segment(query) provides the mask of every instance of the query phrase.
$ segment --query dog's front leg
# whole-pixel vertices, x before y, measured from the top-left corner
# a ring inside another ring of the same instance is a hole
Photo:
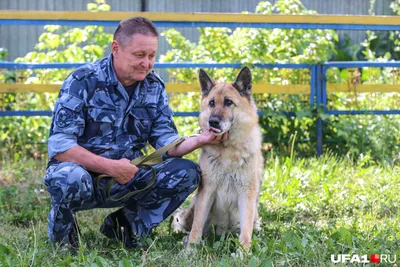
[[[253,229],[257,206],[257,190],[251,186],[239,195],[238,203],[240,215],[240,235],[239,240],[243,247],[250,250],[251,245],[251,241]]]
[[[212,205],[214,200],[215,192],[213,189],[214,188],[204,187],[204,183],[199,189],[196,198],[194,217],[191,231],[189,237],[189,243],[199,243],[203,233],[204,226],[206,222]]]

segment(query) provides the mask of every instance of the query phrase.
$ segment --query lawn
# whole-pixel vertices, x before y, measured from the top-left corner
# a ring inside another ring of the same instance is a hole
[[[46,161],[24,158],[4,159],[0,164],[0,266],[213,266],[333,266],[330,255],[348,254],[353,255],[390,254],[392,260],[395,254],[400,263],[400,167],[373,163],[367,158],[362,158],[356,161],[346,158],[340,158],[330,155],[325,155],[320,158],[303,159],[267,156],[262,190],[260,212],[262,219],[262,230],[254,234],[252,252],[241,257],[234,256],[239,249],[237,236],[229,235],[218,237],[212,235],[192,251],[187,251],[182,244],[183,234],[170,233],[169,221],[163,222],[144,242],[144,247],[133,250],[126,250],[121,245],[101,235],[99,228],[102,220],[111,210],[84,211],[77,214],[82,233],[81,238],[81,249],[74,255],[51,244],[47,238],[47,214],[49,210],[49,198],[42,182]]]

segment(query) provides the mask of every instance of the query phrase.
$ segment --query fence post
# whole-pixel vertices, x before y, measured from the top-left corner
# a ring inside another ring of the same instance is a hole
[[[316,85],[316,99],[317,109],[319,109],[323,103],[323,83],[324,79],[323,77],[322,64],[318,64],[314,67],[316,67],[316,77],[315,81]],[[322,119],[319,117],[317,118],[316,127],[316,153],[317,157],[321,156],[322,154],[323,134],[323,123]]]
[[[309,103],[310,107],[313,107],[315,103],[316,90],[317,82],[317,65],[313,64],[312,66],[311,64],[311,69],[310,86],[310,90],[311,88],[310,94],[310,98]]]

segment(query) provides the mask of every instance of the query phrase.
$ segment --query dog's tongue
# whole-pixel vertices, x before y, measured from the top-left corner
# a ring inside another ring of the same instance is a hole
[[[216,133],[220,133],[221,131],[222,130],[215,128],[211,127],[208,129],[212,132]]]

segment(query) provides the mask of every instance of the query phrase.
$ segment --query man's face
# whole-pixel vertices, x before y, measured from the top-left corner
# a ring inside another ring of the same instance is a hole
[[[123,46],[115,40],[112,42],[113,64],[119,81],[125,86],[131,85],[137,81],[143,81],[147,75],[151,70],[155,62],[157,47],[158,49],[158,38],[155,36],[139,34],[134,34],[130,39],[128,43]]]

